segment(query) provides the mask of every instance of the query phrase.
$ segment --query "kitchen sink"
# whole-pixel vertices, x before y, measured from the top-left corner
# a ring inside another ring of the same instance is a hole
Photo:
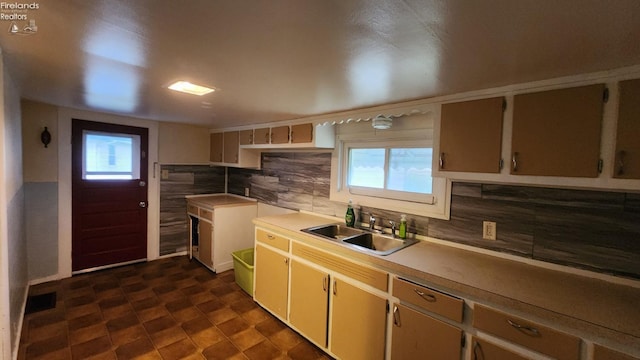
[[[330,224],[303,229],[300,231],[320,236],[326,239],[336,241],[341,244],[361,251],[373,253],[379,255],[388,255],[394,252],[419,242],[415,239],[402,239],[393,237],[389,235],[385,235],[368,231],[363,229],[351,228],[341,224]]]
[[[348,227],[344,225],[340,224],[332,224],[328,225],[323,225],[305,229],[301,231],[321,236],[326,238],[340,240],[356,235],[364,234],[364,230]]]

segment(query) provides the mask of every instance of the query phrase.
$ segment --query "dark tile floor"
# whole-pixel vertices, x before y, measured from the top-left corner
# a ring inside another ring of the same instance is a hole
[[[214,274],[196,262],[190,262],[185,255],[110,269],[34,286],[29,290],[32,295],[57,292],[56,308],[25,315],[18,359],[265,359],[330,359],[327,355],[260,307],[235,283],[233,271]]]

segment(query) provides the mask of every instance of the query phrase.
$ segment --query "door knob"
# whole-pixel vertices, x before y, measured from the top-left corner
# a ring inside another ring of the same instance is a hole
[[[141,208],[146,208],[147,205],[145,201],[141,201],[140,200],[139,205]]]

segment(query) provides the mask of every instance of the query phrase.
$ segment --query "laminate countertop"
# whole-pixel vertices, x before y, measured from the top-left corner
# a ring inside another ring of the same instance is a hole
[[[215,208],[231,206],[256,205],[257,203],[256,199],[229,194],[219,193],[221,194],[188,195],[186,198],[188,202],[196,206],[212,210]]]
[[[303,228],[339,222],[337,219],[306,213],[291,214],[256,218],[254,224],[301,240],[319,248],[383,269],[395,274],[442,289],[469,300],[507,309],[512,313],[527,318],[541,319],[559,328],[604,344],[612,343],[640,350],[640,281],[602,276],[585,271],[565,269],[559,266],[540,264],[525,259],[519,260],[447,245],[436,239],[428,239],[386,256],[365,253],[320,237],[301,232]]]

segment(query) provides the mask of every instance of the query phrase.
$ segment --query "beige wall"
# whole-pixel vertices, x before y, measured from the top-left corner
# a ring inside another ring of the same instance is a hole
[[[57,182],[58,174],[58,152],[57,107],[50,105],[32,101],[22,100],[22,106],[23,158],[23,173],[25,182]],[[51,134],[52,140],[46,149],[40,139],[40,135],[46,126]]]
[[[208,128],[191,125],[161,122],[159,124],[159,141],[158,145],[159,157],[160,164],[207,164],[209,161],[209,130]]]

